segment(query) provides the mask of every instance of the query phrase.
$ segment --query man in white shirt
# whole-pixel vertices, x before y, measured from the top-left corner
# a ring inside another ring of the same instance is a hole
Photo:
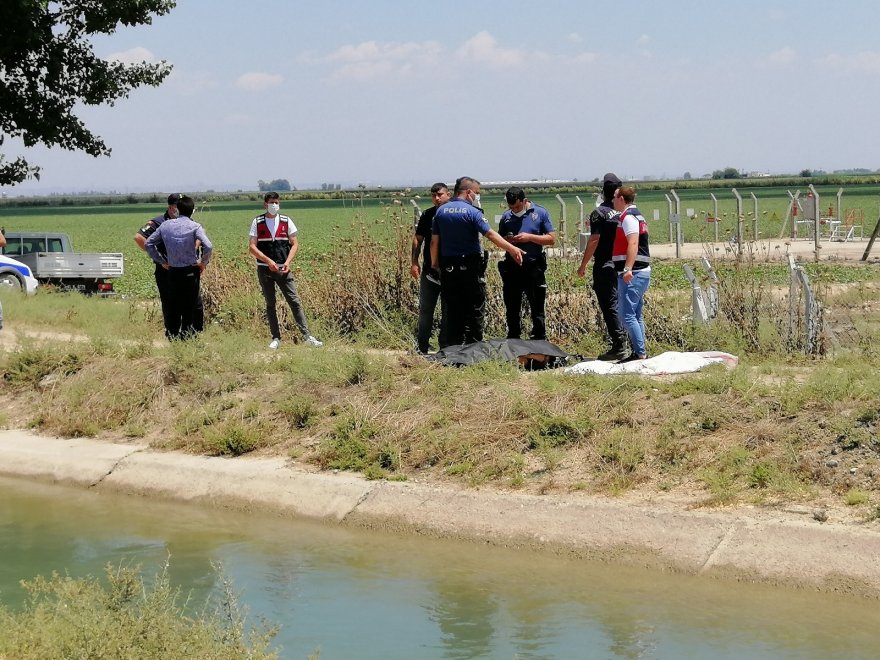
[[[275,350],[280,346],[281,337],[276,308],[276,285],[280,289],[292,312],[295,322],[305,338],[306,343],[319,348],[323,343],[310,334],[303,309],[290,268],[290,264],[298,249],[297,228],[290,217],[280,214],[280,198],[277,192],[268,192],[264,197],[265,212],[253,220],[249,236],[249,252],[256,260],[258,278],[266,304],[266,315],[272,338],[268,348]]]

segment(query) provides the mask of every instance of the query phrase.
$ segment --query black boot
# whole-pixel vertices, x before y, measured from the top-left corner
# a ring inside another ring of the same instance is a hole
[[[622,345],[617,346],[612,346],[612,348],[606,352],[598,356],[597,359],[601,361],[618,361],[630,356],[630,350]]]

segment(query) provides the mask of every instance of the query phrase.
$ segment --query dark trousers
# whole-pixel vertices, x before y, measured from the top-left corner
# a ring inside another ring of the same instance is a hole
[[[170,298],[169,289],[169,285],[170,271],[157,264],[155,267],[154,275],[159,295],[163,319],[168,317],[168,310],[167,306]],[[193,329],[197,332],[202,332],[204,328],[204,310],[202,298],[199,292],[194,313],[193,322]]]
[[[481,255],[459,259],[445,260],[441,268],[441,300],[446,304],[446,340],[441,340],[440,347],[482,341],[485,310],[486,291],[481,272],[482,262]]]
[[[420,277],[419,300],[419,310],[417,334],[417,347],[420,352],[427,353],[429,349],[429,343],[433,330],[435,310],[441,295],[441,286],[426,278],[424,271]],[[441,348],[446,344],[446,321],[445,304],[441,299],[441,317],[438,341]]]
[[[292,274],[288,271],[287,273],[273,272],[267,267],[257,267],[258,278],[266,305],[266,316],[270,331],[273,339],[281,339],[276,307],[276,286],[279,288],[290,308],[297,325],[305,338],[310,335],[304,312]]]
[[[622,349],[628,345],[627,335],[618,315],[618,273],[612,268],[599,268],[593,270],[593,287],[606,327],[613,349]]]
[[[196,306],[199,299],[200,283],[200,270],[196,265],[191,267],[173,268],[165,271],[168,276],[165,283],[166,289],[166,298],[162,305],[166,336],[170,340],[189,338],[197,332],[195,325],[196,313]]]
[[[546,288],[546,261],[543,257],[537,260],[525,262],[520,266],[508,258],[498,263],[503,286],[503,299],[506,311],[507,339],[520,339],[522,332],[522,299],[524,294],[529,304],[532,326],[530,339],[546,340],[545,310]]]

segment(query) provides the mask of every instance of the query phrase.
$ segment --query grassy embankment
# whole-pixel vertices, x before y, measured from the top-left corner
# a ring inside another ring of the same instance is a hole
[[[723,349],[741,356],[737,370],[716,369],[676,379],[570,376],[557,372],[528,374],[501,363],[456,370],[434,366],[406,353],[415,316],[416,286],[408,276],[410,211],[398,205],[334,209],[313,201],[300,208],[286,204],[301,228],[300,289],[316,333],[329,341],[322,351],[288,343],[281,352],[268,354],[259,293],[243,244],[253,207],[212,208],[199,214],[218,247],[218,259],[204,280],[211,325],[203,337],[183,345],[164,344],[156,302],[138,295],[150,289],[150,265],[131,243],[131,234],[153,210],[140,207],[117,213],[2,217],[9,229],[44,227],[69,231],[81,249],[125,250],[127,299],[111,301],[43,292],[30,299],[4,298],[9,333],[18,335],[18,347],[1,355],[0,426],[26,426],[61,435],[136,438],[162,448],[231,456],[252,452],[283,455],[327,469],[351,469],[373,478],[418,478],[537,492],[678,493],[697,503],[808,501],[851,504],[870,520],[878,516],[880,461],[880,381],[875,377],[880,355],[873,342],[878,320],[877,265],[811,264],[807,268],[826,305],[824,358],[798,357],[799,336],[789,334],[786,267],[781,262],[719,261],[723,318],[710,328],[694,328],[688,320],[690,292],[677,263],[657,263],[646,311],[651,351]],[[603,345],[595,302],[573,274],[577,261],[558,260],[551,263],[548,311],[550,338],[573,353],[592,355]],[[489,337],[503,333],[503,319],[496,271],[490,269]],[[25,330],[66,334],[56,340],[34,339]],[[485,201],[489,215],[501,199]],[[289,337],[293,326],[283,313]]]

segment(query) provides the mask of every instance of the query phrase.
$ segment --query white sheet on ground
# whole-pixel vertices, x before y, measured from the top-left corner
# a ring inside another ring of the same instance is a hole
[[[668,351],[654,357],[620,364],[596,360],[582,362],[566,368],[564,373],[581,374],[624,374],[659,375],[695,372],[709,365],[721,363],[731,368],[735,367],[739,359],[733,355],[719,351],[681,352]]]

